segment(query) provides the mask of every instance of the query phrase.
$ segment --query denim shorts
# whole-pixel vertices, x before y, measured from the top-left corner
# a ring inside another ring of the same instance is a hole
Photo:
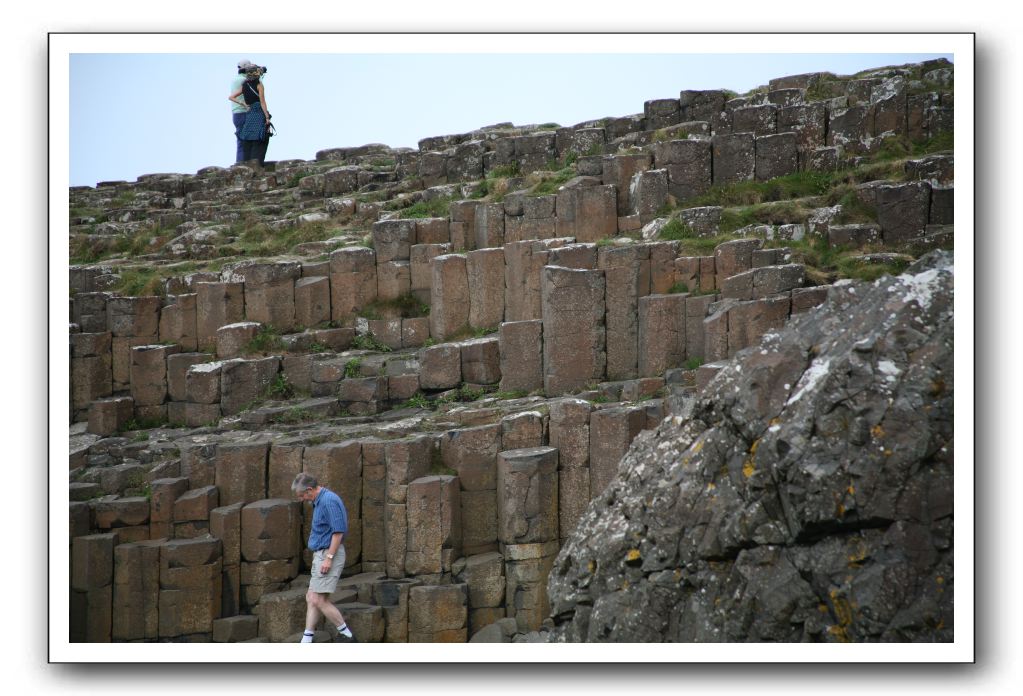
[[[329,573],[325,575],[320,572],[320,567],[325,559],[326,549],[315,551],[313,555],[309,590],[319,593],[329,594],[334,592],[344,567],[345,559],[345,552],[343,544],[337,551],[333,559]]]

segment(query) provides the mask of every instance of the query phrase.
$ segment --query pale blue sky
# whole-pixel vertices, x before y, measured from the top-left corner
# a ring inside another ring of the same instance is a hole
[[[228,93],[238,60],[245,58],[270,68],[265,82],[268,105],[279,133],[271,142],[267,160],[313,159],[317,150],[374,143],[415,148],[423,137],[464,132],[499,122],[530,123],[556,122],[564,126],[598,118],[642,113],[644,100],[678,97],[680,90],[726,88],[741,93],[781,76],[816,71],[851,74],[867,68],[920,61],[952,54],[533,54],[209,54],[71,53],[70,58],[70,185],[92,185],[105,180],[135,180],[139,175],[160,172],[192,173],[208,165],[228,166],[234,162],[235,145]]]

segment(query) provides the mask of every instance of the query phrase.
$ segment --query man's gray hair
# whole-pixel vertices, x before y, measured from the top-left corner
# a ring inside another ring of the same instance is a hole
[[[317,479],[314,477],[306,473],[299,473],[296,476],[291,486],[293,492],[300,492],[310,488],[315,489],[318,485]]]

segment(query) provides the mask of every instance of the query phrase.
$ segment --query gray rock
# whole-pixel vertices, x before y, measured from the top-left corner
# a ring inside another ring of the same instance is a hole
[[[685,641],[899,641],[944,642],[953,640],[953,379],[953,273],[951,253],[933,252],[898,277],[835,285],[822,306],[794,317],[787,326],[729,361],[701,393],[688,420],[676,415],[637,437],[608,487],[594,499],[556,559],[547,584],[554,627],[551,641],[662,642]]]

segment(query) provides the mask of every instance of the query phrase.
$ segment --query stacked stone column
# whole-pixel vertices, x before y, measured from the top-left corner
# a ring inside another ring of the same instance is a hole
[[[607,357],[605,350],[605,277],[603,270],[577,270],[549,266],[544,268],[542,300],[543,321],[544,389],[547,397],[560,395],[586,388],[590,383],[602,380],[605,376]]]
[[[214,620],[219,618],[221,613],[222,578],[221,540],[210,537],[167,541],[160,546],[159,570],[158,631],[160,638],[208,641]]]
[[[409,537],[408,491],[410,483],[427,475],[433,455],[433,443],[429,437],[418,437],[405,440],[390,441],[384,445],[384,491],[385,503],[383,509],[384,552],[383,557],[387,576],[395,579],[405,577]],[[373,461],[378,461],[377,447],[372,447]]]
[[[506,591],[505,604],[508,615],[516,618],[520,631],[538,630],[550,610],[546,597],[546,580],[558,550],[558,450],[550,446],[503,451],[498,456],[498,527],[502,553],[505,559]]]
[[[301,507],[297,501],[282,499],[264,499],[245,505],[240,511],[240,574],[241,598],[243,606],[253,606],[264,594],[283,590],[284,584],[298,576],[301,547]]]
[[[590,420],[593,406],[586,400],[567,398],[550,402],[549,445],[558,449],[558,500],[559,540],[564,542],[574,529],[591,499],[590,472]]]
[[[411,247],[417,243],[416,234],[416,220],[385,220],[374,223],[372,230],[374,249],[376,253],[377,298],[381,300],[392,300],[407,294],[411,291]]]
[[[114,555],[114,548],[118,542],[118,535],[113,533],[78,536],[72,542],[70,614],[70,642],[110,642],[111,637]]]

